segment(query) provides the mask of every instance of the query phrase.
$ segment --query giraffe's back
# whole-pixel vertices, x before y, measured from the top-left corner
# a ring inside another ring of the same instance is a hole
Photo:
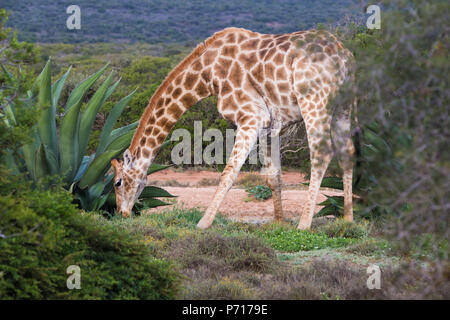
[[[315,100],[326,100],[329,94],[335,91],[338,85],[342,83],[348,72],[348,63],[352,58],[351,54],[330,32],[323,30],[315,30],[301,31],[288,34],[262,34],[239,28],[228,28],[217,33],[205,41],[207,47],[201,58],[202,66],[210,71],[212,76],[212,91],[219,96],[218,110],[227,118],[236,123],[242,122],[248,112],[259,112],[254,109],[269,110],[271,118],[279,118],[283,123],[302,118],[299,106],[299,98],[304,97],[308,102],[313,94]],[[240,105],[240,111],[236,110]]]

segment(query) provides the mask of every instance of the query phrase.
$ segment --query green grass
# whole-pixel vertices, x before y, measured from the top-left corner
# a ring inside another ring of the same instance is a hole
[[[328,237],[325,233],[305,231],[274,225],[276,226],[269,226],[253,233],[275,249],[284,252],[291,252],[315,250],[326,248],[338,248],[347,246],[356,242],[357,240],[351,238],[337,237]]]
[[[195,227],[205,212],[195,209],[168,208],[160,214],[143,214],[127,219],[115,217],[108,222],[117,228],[125,228],[132,234],[140,235],[152,254],[160,260],[170,262],[183,274],[184,280],[176,299],[369,299],[398,298],[404,296],[405,291],[420,290],[420,285],[404,287],[401,282],[396,282],[395,269],[403,261],[388,251],[390,247],[386,240],[369,237],[368,226],[360,222],[351,224],[340,221],[333,221],[309,231],[299,231],[293,223],[271,223],[262,225],[232,222],[218,215],[210,229],[200,230]],[[383,267],[384,285],[394,289],[388,291],[368,290],[365,285],[367,278],[366,267],[374,263]]]
[[[131,219],[123,219],[119,217],[112,218],[118,224],[123,225],[137,233],[146,234],[158,234],[156,238],[175,239],[188,235],[199,234],[203,234],[206,232],[218,232],[223,235],[229,237],[246,237],[257,238],[275,250],[282,252],[291,252],[317,250],[327,248],[340,248],[354,245],[368,238],[367,226],[364,224],[357,224],[339,221],[332,222],[315,230],[309,231],[305,231],[297,230],[293,224],[283,223],[272,223],[265,225],[260,225],[232,222],[219,215],[217,215],[210,229],[204,231],[196,229],[196,225],[203,215],[203,212],[196,209],[185,210],[176,208],[166,210],[159,214],[145,215]]]
[[[357,238],[363,238],[362,234],[358,233],[344,233],[345,237],[340,237],[335,235],[329,236],[321,229],[314,231],[305,231],[297,230],[293,225],[285,223],[286,224],[273,223],[261,226],[251,224],[232,222],[219,215],[215,219],[211,228],[206,231],[196,230],[196,225],[204,213],[196,209],[184,210],[176,208],[167,210],[160,214],[146,215],[132,219],[123,219],[119,217],[112,219],[122,225],[124,225],[139,233],[147,233],[151,234],[158,233],[158,237],[163,238],[174,239],[197,233],[201,234],[207,232],[220,232],[222,235],[230,237],[246,237],[257,238],[275,250],[282,252],[291,252],[315,250],[326,248],[337,248],[346,247],[354,244],[358,242]],[[149,232],[148,227],[152,227],[154,232]]]

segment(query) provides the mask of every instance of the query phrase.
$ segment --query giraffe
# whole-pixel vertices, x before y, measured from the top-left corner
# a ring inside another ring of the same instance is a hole
[[[333,148],[338,151],[338,162],[343,171],[344,197],[344,218],[349,221],[353,220],[352,201],[352,156],[354,152],[350,131],[351,104],[338,107],[336,113],[327,105],[341,85],[353,78],[354,60],[350,51],[344,48],[334,35],[324,30],[310,30],[278,35],[262,34],[239,28],[227,28],[216,33],[201,43],[171,71],[151,98],[144,112],[128,149],[124,152],[123,161],[112,160],[115,176],[114,184],[118,211],[124,217],[128,217],[134,204],[146,183],[146,174],[149,166],[174,125],[184,112],[198,101],[209,96],[218,96],[217,108],[221,115],[235,124],[237,128],[234,147],[220,178],[220,182],[213,199],[197,227],[208,228],[212,223],[222,201],[235,180],[243,164],[257,140],[269,136],[279,139],[279,132],[291,122],[300,120],[305,122],[311,162],[311,176],[307,199],[298,225],[299,229],[310,229],[320,184],[333,154]],[[264,148],[264,166],[261,172],[273,193],[275,219],[283,219],[281,197],[281,173],[279,148]]]

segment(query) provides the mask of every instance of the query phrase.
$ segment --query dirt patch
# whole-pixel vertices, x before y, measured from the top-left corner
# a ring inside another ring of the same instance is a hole
[[[181,186],[185,187],[200,186],[205,186],[201,184],[217,185],[221,174],[221,172],[201,170],[200,171],[192,170],[188,170],[180,172],[168,169],[154,173],[148,177],[147,183],[150,185],[169,186]],[[291,171],[287,171],[282,173],[283,186],[298,186],[300,183],[305,182],[305,175],[299,172]],[[259,172],[240,172],[237,181],[250,174],[253,175],[259,175]]]
[[[176,181],[181,184],[186,185],[186,187],[174,186],[169,186],[163,187],[169,192],[174,195],[178,196],[174,201],[174,205],[185,209],[195,208],[206,209],[213,199],[216,190],[216,186],[200,187],[194,187],[203,179],[217,179],[221,174],[217,172],[203,171],[196,172],[194,171],[178,172],[166,170],[151,175],[151,180],[157,180],[159,185],[164,185],[164,181]],[[244,189],[233,187],[227,194],[219,210],[222,215],[232,220],[246,222],[262,223],[273,220],[273,201],[270,199],[264,201],[254,200],[249,201],[248,193]],[[306,201],[308,196],[307,187],[305,185],[300,189],[284,189],[282,192],[282,201],[284,217],[288,219],[295,219],[300,216],[303,205]],[[284,172],[282,177],[284,186],[291,184],[298,186],[300,182],[304,182],[304,175],[294,172]],[[326,189],[320,191],[317,202],[320,203],[326,199],[325,195],[342,195],[342,192],[337,192]],[[158,207],[160,208],[151,209],[150,212],[161,212],[168,207]],[[322,208],[318,205],[316,209],[316,213]],[[241,173],[242,176],[247,173]]]

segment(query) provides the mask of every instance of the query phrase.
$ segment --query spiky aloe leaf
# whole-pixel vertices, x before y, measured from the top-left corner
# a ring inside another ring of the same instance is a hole
[[[160,197],[177,197],[171,194],[167,191],[161,188],[153,186],[148,186],[144,188],[140,196],[141,199],[146,199]]]
[[[35,182],[36,180],[35,167],[35,162],[36,152],[39,147],[41,143],[40,138],[37,132],[37,129],[32,129],[31,132],[32,138],[32,142],[23,146],[21,148],[25,165],[31,177]]]
[[[80,161],[79,160],[79,149],[78,138],[80,118],[81,98],[76,104],[67,111],[62,120],[60,130],[60,157],[61,161],[60,166],[60,173],[64,176],[64,181],[68,183],[72,181],[78,169]]]
[[[170,205],[170,204],[158,199],[153,198],[151,199],[147,199],[137,202],[134,207],[132,211],[139,212],[143,209],[148,208],[154,208],[156,207]]]
[[[324,177],[321,184],[321,187],[332,188],[332,189],[343,190],[343,183],[342,178],[338,177]]]
[[[84,112],[82,114],[80,123],[79,138],[79,145],[80,155],[83,156],[87,148],[92,127],[94,123],[97,114],[99,110],[103,104],[105,100],[105,96],[111,82],[113,74],[112,71],[105,81],[95,93],[92,98],[88,102]]]
[[[55,154],[59,153],[58,152],[56,126],[56,109],[52,102],[52,92],[51,77],[50,58],[35,83],[39,86],[38,105],[41,111],[41,114],[38,120],[38,125],[40,138],[43,144],[44,144]]]
[[[60,79],[56,80],[54,84],[52,86],[52,105],[56,108],[58,103],[61,92],[64,86],[66,80],[72,68],[72,66],[70,66],[66,72]]]
[[[17,166],[16,161],[11,150],[7,150],[5,155],[4,160],[6,164],[8,169],[10,170],[12,174],[16,174],[20,173],[19,167]]]
[[[116,206],[116,199],[115,194],[114,192],[110,192],[107,197],[107,199],[105,203],[109,206],[112,207]]]
[[[98,210],[102,208],[108,199],[109,194],[104,194],[98,197],[99,198],[92,199],[92,209],[90,210]]]
[[[96,153],[102,153],[106,149],[107,145],[111,143],[109,140],[113,128],[124,109],[135,93],[137,89],[136,89],[127,96],[122,99],[116,104],[114,106],[111,110],[106,121],[101,133],[99,144]]]
[[[106,69],[108,67],[109,63],[102,68],[97,72],[86,79],[75,88],[70,95],[67,101],[65,108],[66,112],[69,109],[76,103],[83,98],[86,93],[89,89],[95,82],[103,73]]]
[[[109,186],[113,186],[111,182],[114,175],[115,174],[108,175],[103,179],[99,181],[93,186],[87,189],[89,199],[90,199],[91,210],[99,210],[106,202],[111,192]]]
[[[318,204],[324,206],[326,206],[320,210],[315,216],[332,215],[330,214],[334,215],[339,216],[343,214],[344,202],[344,198],[341,196],[326,196],[327,198],[326,200]]]
[[[41,144],[36,151],[34,166],[34,170],[36,179],[34,180],[38,181],[49,175],[49,170],[45,153],[45,149],[43,144]]]
[[[154,208],[154,207],[170,205],[170,203],[167,203],[158,199],[146,199],[142,201],[143,205],[147,207],[148,208]]]
[[[316,215],[315,213],[315,217],[320,217],[330,215],[338,216],[339,215],[339,211],[337,211],[337,208],[331,205],[329,205],[322,208]]]
[[[323,202],[319,204],[321,205],[330,204],[339,208],[342,208],[343,210],[344,204],[344,198],[341,196],[325,196],[328,198]]]
[[[122,152],[129,146],[133,137],[134,133],[135,132],[129,132],[119,137],[113,141],[108,145],[106,149],[107,151],[112,150],[119,150]]]
[[[122,151],[118,150],[111,150],[105,152],[99,156],[95,158],[89,166],[85,173],[81,179],[79,185],[83,189],[87,187],[94,185],[98,180],[101,177],[105,174],[110,166],[110,161],[115,157]]]
[[[121,78],[118,79],[120,80],[117,80],[114,84],[109,87],[105,95],[104,100],[105,101],[109,98],[116,88],[120,82],[121,80]]]
[[[103,194],[109,194],[112,190],[113,192],[113,184],[112,182],[115,175],[114,171],[112,170],[110,170],[110,171],[106,173],[104,178],[103,180],[105,184],[105,187],[103,191]]]
[[[95,199],[99,197],[102,193],[105,187],[105,182],[101,180],[100,180],[88,189],[89,196],[91,199]]]
[[[79,167],[77,172],[73,180],[73,182],[78,182],[82,177],[83,176],[92,160],[95,158],[95,154],[88,156],[84,156]]]
[[[113,141],[117,139],[119,137],[125,134],[126,134],[137,127],[139,122],[137,120],[136,122],[113,130],[107,140],[106,145],[107,147]]]
[[[81,207],[85,210],[92,210],[91,207],[92,207],[90,198],[89,197],[88,190],[77,190],[76,192],[72,191],[76,189],[74,185],[75,184],[73,184],[70,192],[74,193],[74,198],[79,200]]]
[[[45,155],[47,161],[47,165],[49,170],[50,175],[55,175],[59,173],[58,162],[57,158],[56,157],[50,149],[44,144],[43,147],[44,147]]]

